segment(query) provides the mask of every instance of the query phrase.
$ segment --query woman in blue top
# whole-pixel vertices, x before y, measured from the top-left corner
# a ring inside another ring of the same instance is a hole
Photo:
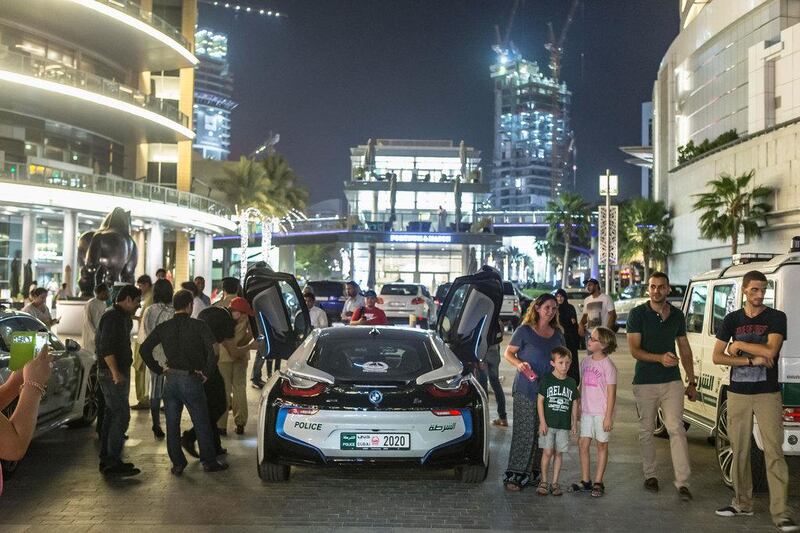
[[[513,412],[514,416],[511,445],[507,470],[504,477],[505,488],[510,491],[518,491],[531,482],[535,484],[540,474],[538,469],[541,462],[541,451],[538,446],[538,433],[539,423],[537,409],[537,398],[540,378],[552,371],[550,363],[552,349],[557,346],[564,346],[565,342],[558,316],[558,305],[555,297],[550,294],[541,294],[530,306],[520,326],[514,333],[503,357],[518,370],[513,386]],[[532,380],[525,375],[530,373],[530,369],[538,376]]]

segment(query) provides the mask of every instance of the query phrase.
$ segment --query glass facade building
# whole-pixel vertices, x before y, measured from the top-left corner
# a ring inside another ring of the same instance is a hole
[[[527,61],[515,50],[500,50],[496,62],[490,69],[495,86],[495,115],[494,120],[495,136],[491,188],[493,205],[500,209],[543,208],[551,198],[563,191],[572,189],[574,180],[574,144],[570,124],[571,94],[564,83],[558,84],[542,72],[536,62]],[[555,155],[552,149],[555,141]]]
[[[226,35],[207,29],[200,29],[195,33],[196,45],[195,52],[200,61],[195,80],[195,102],[193,108],[194,124],[196,137],[193,146],[194,150],[200,153],[205,159],[226,160],[230,152],[231,112],[238,104],[232,99],[233,87],[233,79],[227,59],[228,49],[228,40]]]

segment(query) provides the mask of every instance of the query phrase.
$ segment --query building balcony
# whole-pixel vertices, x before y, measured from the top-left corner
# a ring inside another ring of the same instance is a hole
[[[124,178],[67,171],[39,165],[28,165],[5,163],[0,169],[0,182],[3,188],[3,202],[10,205],[41,206],[75,209],[88,213],[105,214],[115,207],[122,207],[131,211],[132,215],[145,219],[157,219],[168,225],[187,229],[198,228],[219,233],[234,231],[237,225],[232,219],[232,212],[228,207],[201,195],[143,182],[128,180]]]
[[[189,118],[179,111],[177,102],[149,97],[134,89],[110,80],[56,63],[45,61],[12,51],[0,49],[0,103],[4,108],[21,113],[62,122],[79,127],[121,142],[173,143],[194,138],[194,134],[189,127]]]
[[[192,52],[192,43],[176,28],[152,13],[144,10],[138,4],[127,0],[0,0],[0,18],[5,19],[90,50],[121,65],[130,65],[141,71],[159,71],[193,67],[200,62]]]

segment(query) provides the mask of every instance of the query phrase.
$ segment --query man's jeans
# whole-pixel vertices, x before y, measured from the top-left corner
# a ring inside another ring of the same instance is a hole
[[[479,382],[488,393],[487,385],[491,384],[497,404],[498,417],[503,420],[507,419],[506,408],[506,401],[504,392],[499,377],[499,366],[500,362],[499,345],[494,345],[488,347],[485,363],[485,367],[480,369],[477,376]]]
[[[170,459],[174,466],[184,466],[188,463],[181,449],[180,436],[180,424],[183,407],[186,406],[197,435],[201,462],[206,465],[216,461],[216,452],[208,412],[207,402],[201,378],[196,374],[175,370],[167,371],[164,393],[166,424],[167,449]]]
[[[109,370],[100,369],[98,373],[99,383],[105,402],[104,417],[99,437],[101,446],[100,455],[100,462],[108,467],[122,463],[122,454],[124,442],[130,419],[129,395],[130,385],[130,372],[121,372],[124,380],[121,384],[114,384]]]
[[[267,378],[268,380],[272,373],[280,368],[280,359],[271,359],[263,357],[261,350],[258,350],[255,357],[251,377],[251,381],[256,382],[263,381],[262,374],[263,370],[262,369],[266,362]]]

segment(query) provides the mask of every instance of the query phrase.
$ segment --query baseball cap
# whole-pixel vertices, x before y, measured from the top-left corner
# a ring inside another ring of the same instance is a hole
[[[254,315],[254,312],[250,305],[246,299],[241,297],[236,297],[231,300],[229,305],[229,309],[240,312],[247,315],[252,316]]]
[[[357,288],[360,286],[355,281],[351,280],[346,282],[346,285],[351,286],[355,288]]]
[[[586,280],[585,280],[583,284],[585,286],[589,283],[594,283],[598,285],[598,286],[600,285],[598,280],[594,278],[590,278]]]
[[[373,290],[368,290],[364,292],[363,295],[365,298],[368,297],[377,298],[377,295],[375,291]]]

